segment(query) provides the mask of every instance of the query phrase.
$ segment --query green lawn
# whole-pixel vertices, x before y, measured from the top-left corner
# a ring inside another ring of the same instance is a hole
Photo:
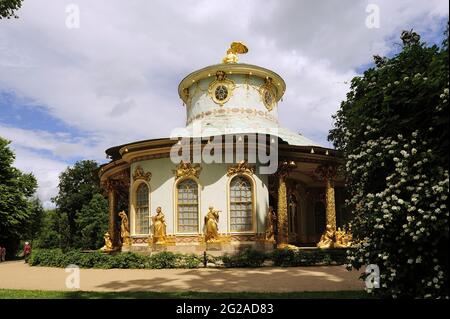
[[[281,293],[253,293],[249,292],[235,293],[217,293],[195,292],[141,292],[97,292],[75,291],[71,292],[59,291],[18,290],[6,290],[0,289],[0,299],[92,299],[121,299],[125,298],[138,299],[160,299],[164,298],[177,299],[225,299],[229,298],[246,299],[328,299],[332,298],[337,299],[364,299],[370,297],[363,291],[318,292],[303,292]]]

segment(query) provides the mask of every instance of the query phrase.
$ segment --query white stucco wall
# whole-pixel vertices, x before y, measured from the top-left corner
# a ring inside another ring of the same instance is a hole
[[[156,207],[161,206],[166,219],[167,227],[167,235],[175,234],[176,210],[174,197],[175,195],[175,177],[173,171],[177,166],[168,158],[136,162],[131,165],[131,172],[133,172],[138,165],[142,167],[145,172],[151,172],[152,176],[149,183],[150,187],[150,212],[151,216],[155,215]],[[222,211],[219,218],[219,232],[224,233],[228,233],[228,217],[229,213],[228,202],[228,186],[230,178],[226,174],[227,168],[234,164],[201,164],[202,170],[199,176],[199,181],[201,185],[199,194],[200,208],[200,234],[203,230],[204,218],[211,204],[214,208]],[[258,233],[264,232],[265,217],[268,207],[268,175],[253,175],[255,187],[255,200],[256,222],[255,232]],[[133,205],[130,204],[130,221],[132,234],[135,235],[134,219],[135,220]],[[136,185],[132,179],[130,186],[130,200],[131,202]]]

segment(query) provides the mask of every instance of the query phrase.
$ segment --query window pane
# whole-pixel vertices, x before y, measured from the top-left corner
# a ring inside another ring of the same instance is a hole
[[[177,186],[178,200],[177,206],[178,212],[178,232],[183,233],[194,233],[198,232],[198,184],[193,180],[189,179],[179,183]]]
[[[149,232],[149,190],[146,184],[142,183],[138,188],[136,192],[136,215],[135,228],[137,234],[148,234]]]
[[[253,227],[252,226],[253,201],[252,192],[253,192],[251,182],[245,177],[241,176],[237,176],[233,178],[230,184],[230,223],[231,231],[251,231]]]

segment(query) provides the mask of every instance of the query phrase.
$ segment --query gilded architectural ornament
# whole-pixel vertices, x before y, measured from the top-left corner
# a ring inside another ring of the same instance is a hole
[[[153,243],[156,244],[165,244],[166,242],[166,228],[167,226],[165,221],[165,217],[162,211],[161,207],[157,207],[156,211],[156,215],[151,217],[153,226]]]
[[[254,173],[254,167],[250,166],[244,159],[237,164],[233,166],[228,167],[227,172],[227,176],[229,177],[236,174],[240,174],[245,173],[251,175],[255,174]]]
[[[334,180],[337,174],[337,167],[332,165],[323,165],[316,168],[316,173],[325,181],[326,185],[326,221],[327,225],[330,225],[334,232],[336,229],[336,214],[335,201]]]
[[[231,80],[227,78],[225,72],[220,70],[216,72],[216,79],[209,85],[208,90],[209,95],[215,103],[221,106],[228,102],[232,95],[235,88],[235,83]]]
[[[286,178],[292,169],[296,168],[295,162],[291,161],[283,161],[279,166],[277,173],[278,177],[278,211],[277,216],[278,220],[278,231],[277,246],[280,248],[288,248],[288,243],[289,239],[288,234],[288,210],[287,195]]]
[[[152,177],[152,173],[150,172],[144,172],[143,168],[142,167],[138,165],[135,169],[133,175],[133,179],[134,181],[139,180],[144,180],[148,182],[151,178]]]
[[[222,62],[225,64],[233,64],[238,63],[238,54],[244,54],[248,53],[248,49],[246,45],[244,43],[240,42],[232,42],[229,49],[228,48],[226,56],[223,58]]]
[[[266,216],[265,231],[265,240],[274,242],[275,240],[275,230],[274,230],[277,219],[276,214],[274,211],[272,206],[270,206]]]
[[[129,222],[127,215],[124,211],[122,211],[118,214],[121,219],[121,241],[123,246],[131,246],[132,243],[130,235]]]
[[[336,230],[333,229],[331,225],[327,224],[324,232],[321,236],[320,240],[317,244],[317,247],[322,249],[333,248],[344,248],[351,247],[352,243],[352,235],[350,229],[347,231],[344,229],[339,228]]]
[[[213,209],[215,208],[211,206],[210,205],[209,210],[204,219],[204,224],[205,222],[204,228],[205,242],[218,242],[219,240],[218,226],[219,218],[219,213],[220,211]]]
[[[106,232],[104,235],[104,239],[105,245],[99,250],[106,252],[113,251],[113,244],[109,232]]]
[[[199,164],[193,165],[192,164],[187,162],[181,161],[180,163],[175,170],[172,170],[176,176],[176,179],[183,178],[193,177],[198,178],[202,169]]]
[[[276,88],[273,83],[273,79],[269,77],[265,79],[265,83],[259,88],[259,92],[262,100],[265,106],[268,111],[272,111],[275,105],[276,101]]]

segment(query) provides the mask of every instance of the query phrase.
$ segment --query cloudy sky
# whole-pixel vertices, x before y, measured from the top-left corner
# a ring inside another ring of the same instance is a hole
[[[16,167],[34,173],[39,182],[38,195],[47,207],[51,207],[50,198],[57,193],[58,174],[78,159],[94,159],[100,162],[106,162],[104,150],[111,146],[133,141],[168,136],[172,128],[184,126],[185,112],[177,94],[177,86],[184,76],[196,69],[220,62],[230,42],[236,40],[245,42],[251,51],[239,61],[263,66],[278,72],[287,82],[287,92],[278,112],[283,125],[327,146],[326,135],[332,124],[331,116],[345,97],[350,79],[371,66],[371,55],[392,55],[399,47],[399,33],[405,29],[416,29],[427,42],[440,44],[449,9],[447,0],[372,1],[226,0],[163,0],[71,0],[25,0],[18,19],[0,20],[0,136],[13,141],[12,147],[16,153]],[[379,28],[367,28],[366,18],[375,11],[366,12],[369,4],[379,7]],[[79,8],[79,28],[72,17]]]

